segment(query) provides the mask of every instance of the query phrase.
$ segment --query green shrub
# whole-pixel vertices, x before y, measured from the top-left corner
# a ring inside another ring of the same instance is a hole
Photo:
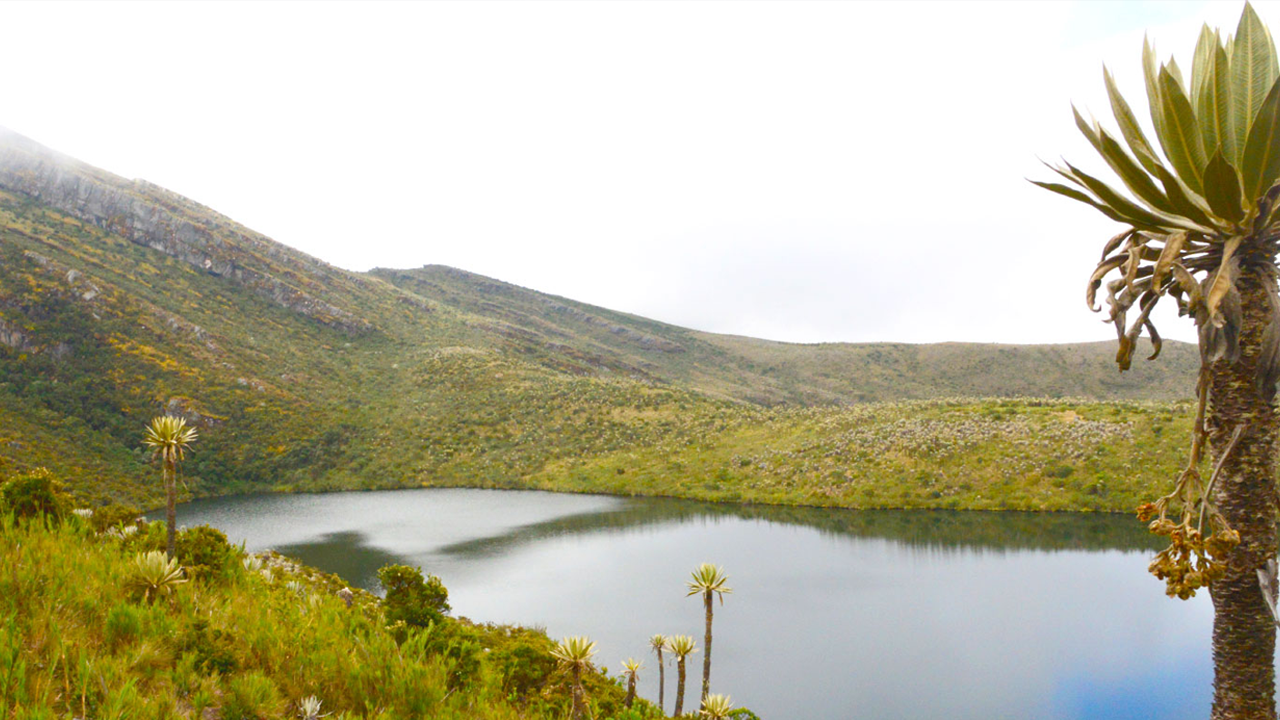
[[[136,607],[125,603],[115,605],[108,613],[105,622],[105,629],[108,642],[113,648],[130,643],[142,635],[143,624],[140,610]]]
[[[521,642],[503,648],[492,653],[489,658],[502,680],[504,691],[522,698],[530,696],[541,690],[547,679],[556,670],[556,662],[546,649],[536,647],[529,643]]]
[[[426,627],[434,623],[439,624],[450,609],[447,590],[438,577],[431,574],[425,581],[420,569],[402,565],[386,565],[378,571],[378,578],[386,593],[383,606],[388,624],[402,622],[411,627]]]
[[[239,668],[239,661],[234,651],[238,641],[234,634],[220,629],[211,629],[207,619],[194,619],[187,628],[182,638],[181,649],[184,653],[190,653],[194,658],[194,667],[204,673],[226,675],[233,673]]]
[[[176,555],[192,578],[227,579],[238,562],[238,550],[229,543],[224,533],[207,525],[203,525],[184,530],[176,536]]]
[[[50,472],[44,468],[37,468],[14,476],[0,486],[0,498],[6,508],[20,518],[28,518],[44,515],[58,521],[68,513],[72,505],[70,495],[66,493],[63,484]]]
[[[142,514],[137,508],[131,506],[116,504],[102,506],[94,509],[90,522],[91,526],[98,532],[104,532],[112,528],[119,529],[126,526],[133,525]]]
[[[285,703],[276,685],[267,677],[261,673],[256,671],[231,679],[222,709],[222,720],[264,720],[278,716],[284,711]]]

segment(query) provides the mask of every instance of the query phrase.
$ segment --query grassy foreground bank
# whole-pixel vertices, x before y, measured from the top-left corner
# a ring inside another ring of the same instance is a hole
[[[96,532],[91,520],[69,516],[61,523],[16,521],[11,514],[0,519],[0,707],[0,718],[19,720],[66,717],[124,720],[175,718],[239,720],[330,716],[334,718],[465,718],[500,719],[565,717],[571,688],[549,652],[554,645],[541,631],[474,624],[447,617],[426,631],[388,622],[383,604],[371,595],[356,592],[349,607],[340,594],[341,580],[275,557],[261,567],[201,528],[186,532],[178,554],[193,580],[176,586],[172,594],[147,601],[133,587],[135,554],[163,541],[158,524],[130,532]],[[642,699],[630,710],[623,709],[624,688],[598,669],[583,676],[594,717],[633,720],[659,715]],[[308,713],[305,697],[321,701],[319,713]]]

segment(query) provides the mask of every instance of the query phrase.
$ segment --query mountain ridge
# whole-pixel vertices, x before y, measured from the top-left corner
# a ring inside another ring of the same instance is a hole
[[[1101,400],[1178,400],[1188,395],[1199,359],[1193,345],[1167,342],[1160,362],[1143,364],[1122,376],[1114,368],[1110,343],[1018,346],[954,343],[793,344],[698,331],[537,291],[446,266],[350,272],[276,242],[200,204],[145,181],[130,181],[81,163],[12,132],[0,131],[0,474],[38,464],[57,469],[88,498],[149,503],[156,493],[139,439],[142,423],[159,412],[181,413],[200,426],[204,437],[188,468],[192,494],[214,494],[261,489],[323,489],[467,483],[514,488],[580,459],[704,442],[734,425],[766,444],[787,420],[768,408],[827,407],[960,396],[1076,396]]]

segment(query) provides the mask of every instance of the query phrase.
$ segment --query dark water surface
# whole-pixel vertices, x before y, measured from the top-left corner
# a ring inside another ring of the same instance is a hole
[[[712,687],[770,720],[1009,719],[1204,718],[1211,698],[1211,604],[1204,594],[1188,602],[1170,601],[1144,569],[1156,546],[1132,517],[903,511],[851,511],[723,506],[681,501],[500,491],[440,489],[310,495],[245,496],[192,502],[179,508],[182,525],[212,524],[252,550],[272,548],[374,590],[376,568],[392,562],[416,565],[444,579],[455,613],[477,620],[543,626],[554,638],[583,633],[598,642],[598,662],[616,673],[627,656],[645,659],[640,691],[656,700],[658,672],[645,640],[653,633],[693,635],[702,645],[703,613],[700,599],[685,597],[684,580],[700,561],[725,565],[733,592],[715,612]],[[691,658],[687,703],[696,705],[701,673],[701,653]],[[672,708],[674,668],[668,677],[667,710]]]

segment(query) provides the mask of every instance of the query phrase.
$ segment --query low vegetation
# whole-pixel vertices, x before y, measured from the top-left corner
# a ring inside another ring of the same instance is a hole
[[[398,608],[364,592],[346,592],[341,580],[275,557],[248,563],[226,540],[212,553],[217,531],[188,530],[179,535],[178,561],[165,558],[163,524],[130,525],[134,532],[97,532],[90,519],[71,514],[58,524],[40,516],[23,520],[8,511],[0,515],[0,553],[7,561],[0,579],[0,718],[202,718],[212,708],[225,720],[332,716],[336,718],[564,718],[579,688],[596,719],[658,717],[656,708],[637,698],[629,709],[622,682],[584,664],[571,684],[557,671],[553,643],[543,632],[516,627],[479,625],[438,615],[424,627],[389,620]],[[401,592],[399,609],[421,599],[437,613],[442,605],[428,594],[407,598]],[[196,570],[188,582],[178,563]]]

